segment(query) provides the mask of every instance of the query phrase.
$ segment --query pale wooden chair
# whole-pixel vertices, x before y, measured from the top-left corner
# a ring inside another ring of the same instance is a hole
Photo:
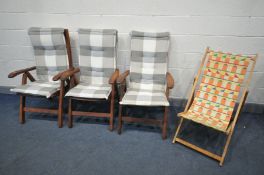
[[[186,106],[184,112],[177,114],[180,118],[180,122],[175,134],[173,141],[173,143],[178,142],[199,152],[219,161],[222,167],[234,129],[248,94],[248,89],[256,62],[257,55],[255,56],[249,56],[235,55],[227,53],[217,52],[211,50],[207,48],[203,58],[192,88],[191,93]],[[178,137],[184,119],[189,120],[214,129],[226,134],[227,138],[222,155],[218,155],[188,142],[182,138]],[[238,102],[238,106],[236,108],[236,102]],[[247,75],[248,68],[249,71]]]

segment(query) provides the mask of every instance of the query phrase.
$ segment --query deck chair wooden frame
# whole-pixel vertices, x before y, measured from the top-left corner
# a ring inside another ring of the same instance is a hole
[[[174,137],[173,142],[174,143],[178,142],[207,156],[219,161],[219,165],[222,166],[224,162],[225,157],[227,153],[233,132],[239,116],[244,105],[248,94],[249,93],[248,89],[250,82],[252,78],[254,68],[256,63],[257,55],[253,56],[255,57],[251,57],[251,62],[252,60],[250,71],[248,78],[244,80],[245,84],[244,88],[240,94],[242,94],[241,98],[240,98],[236,112],[232,115],[233,120],[231,120],[227,129],[225,133],[227,136],[226,142],[223,150],[222,155],[218,155],[209,151],[199,147],[183,139],[178,137],[182,125],[185,118],[181,117],[180,120],[179,124]],[[210,51],[209,47],[207,47],[197,74],[197,75],[194,80],[189,99],[185,108],[184,112],[187,112],[191,106],[192,102],[193,102],[196,88],[200,76],[202,72],[203,67],[206,62],[206,60],[207,56]]]
[[[18,93],[20,95],[19,116],[19,122],[22,124],[26,123],[25,122],[25,112],[40,113],[47,113],[51,114],[58,115],[58,126],[59,128],[63,127],[63,99],[65,92],[67,89],[65,81],[70,81],[66,79],[65,79],[60,82],[60,90],[53,94],[50,98],[52,98],[56,96],[59,96],[58,103],[59,101],[58,109],[37,108],[35,107],[26,107],[26,96],[31,96],[42,97],[43,99],[43,96],[34,95]],[[19,70],[12,72],[8,75],[8,78],[13,78],[17,76],[18,75],[22,74],[22,85],[27,84],[27,79],[34,83],[35,79],[30,72],[31,71],[36,69],[36,66],[35,66]],[[64,29],[64,34],[66,45],[67,54],[69,66],[69,70],[73,69],[72,58],[71,48],[69,32],[68,29]],[[59,73],[53,77],[53,81],[58,81],[63,73],[69,71],[67,70],[64,71]]]
[[[152,119],[142,118],[137,117],[123,116],[122,111],[122,109],[124,105],[119,104],[118,124],[118,134],[121,134],[122,130],[122,126],[123,122],[140,123],[151,125],[156,125],[161,127],[162,129],[162,139],[166,139],[167,137],[167,131],[168,115],[168,111],[169,107],[168,106],[164,106],[164,111],[163,120],[156,119]],[[117,80],[118,85],[119,83],[120,91],[120,97],[119,101],[122,101],[122,99],[125,93],[126,89],[126,78],[129,74],[130,73],[129,70],[126,70]],[[168,72],[167,71],[166,78],[167,84],[166,93],[165,91],[167,99],[169,98],[169,90],[173,88],[174,86],[174,80],[172,75]],[[147,106],[145,107],[149,107],[151,106]]]
[[[72,97],[67,97],[69,98],[68,109],[68,127],[71,128],[73,127],[73,117],[76,116],[98,117],[101,118],[109,118],[109,130],[112,131],[113,131],[114,127],[114,106],[116,90],[115,91],[116,79],[117,79],[119,75],[119,71],[120,70],[116,69],[109,79],[109,84],[111,84],[112,88],[112,89],[111,93],[106,101],[109,101],[110,109],[111,110],[107,113],[97,112],[93,112],[77,111],[72,109],[72,100],[83,101],[105,101],[105,99],[92,99],[88,98]],[[70,78],[70,89],[77,85],[79,83],[75,77],[75,73],[76,74],[81,71],[80,70],[79,68],[75,68],[75,69],[65,72],[61,77],[61,79],[62,81],[67,79]]]

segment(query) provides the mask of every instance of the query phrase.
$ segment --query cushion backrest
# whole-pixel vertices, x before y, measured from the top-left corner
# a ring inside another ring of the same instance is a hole
[[[114,72],[116,68],[116,61],[117,41],[118,37],[117,34],[117,30],[111,29],[79,29],[78,34],[79,32],[79,37],[80,53],[79,57],[80,77],[81,82],[87,82],[93,84],[108,84],[109,79]]]
[[[35,59],[36,61],[36,67],[37,79],[47,81],[52,81],[53,76],[62,71],[68,69],[69,65],[67,52],[65,39],[64,34],[64,29],[62,28],[39,28],[33,27],[35,28],[30,28],[28,32],[33,47]]]
[[[208,60],[203,72],[202,76],[201,83],[196,93],[194,100],[190,109],[191,110],[202,115],[210,116],[208,117],[215,119],[206,122],[221,120],[221,126],[215,126],[225,130],[228,126],[237,100],[239,96],[240,90],[244,80],[247,72],[247,68],[250,63],[251,57],[230,54],[211,51],[208,54]],[[215,125],[220,124],[216,122]]]
[[[130,72],[130,77],[129,88],[141,89],[150,90],[160,90],[164,91],[166,87],[166,82],[167,64],[169,44],[169,32],[159,33],[148,33],[135,31],[131,31],[131,49]]]

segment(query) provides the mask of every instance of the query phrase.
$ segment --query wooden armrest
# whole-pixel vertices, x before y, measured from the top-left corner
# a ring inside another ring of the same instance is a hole
[[[65,80],[69,77],[70,77],[76,73],[80,72],[80,69],[78,68],[74,68],[74,69],[66,71],[60,76],[60,79],[64,81]]]
[[[112,75],[109,80],[109,84],[114,84],[119,76],[119,71],[117,68],[114,73]]]
[[[18,75],[26,72],[31,71],[36,69],[36,66],[32,66],[34,67],[31,67],[19,70],[12,72],[8,75],[8,78],[13,78]]]
[[[126,70],[125,72],[118,77],[117,82],[118,84],[123,83],[126,78],[129,74],[130,73],[129,70]]]
[[[174,87],[174,80],[172,75],[170,74],[172,73],[167,72],[166,76],[167,82],[167,86],[170,90],[171,89]]]
[[[75,68],[72,68],[68,69],[64,71],[58,73],[58,74],[53,77],[53,81],[58,81],[64,73],[65,73],[74,69]]]

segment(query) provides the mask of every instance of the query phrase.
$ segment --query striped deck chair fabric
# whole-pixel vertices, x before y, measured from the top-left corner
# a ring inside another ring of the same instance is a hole
[[[36,63],[36,69],[37,79],[35,82],[31,82],[25,85],[18,86],[10,91],[22,93],[45,96],[48,98],[57,91],[58,91],[60,86],[59,82],[52,81],[53,76],[54,76],[60,72],[65,70],[69,68],[68,58],[67,53],[66,44],[64,34],[64,28],[34,28],[29,29],[28,33],[33,47],[34,55]]]
[[[234,108],[239,95],[240,90],[244,80],[248,65],[250,64],[250,57],[229,54],[210,51],[208,61],[204,69],[203,68],[203,73],[200,86],[196,92],[195,97],[191,106],[189,110],[185,113],[181,113],[178,115],[183,117],[213,128],[225,133],[229,125]]]
[[[167,99],[165,94],[166,88],[166,82],[167,64],[169,44],[169,32],[159,33],[147,33],[135,31],[131,31],[131,52],[130,69],[130,73],[127,91],[124,96],[120,104],[129,105],[157,106],[169,106],[169,103]]]
[[[85,98],[96,98],[100,99],[102,98],[107,99],[112,89],[111,85],[108,83],[109,79],[114,72],[116,68],[116,61],[117,41],[118,37],[117,34],[117,30],[111,29],[79,29],[79,38],[80,52],[79,56],[80,78],[80,83],[69,91],[66,96],[80,97]]]

